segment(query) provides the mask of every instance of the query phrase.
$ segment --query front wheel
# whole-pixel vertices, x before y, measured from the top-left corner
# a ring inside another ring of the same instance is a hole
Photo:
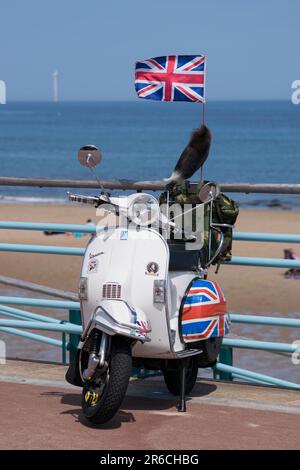
[[[82,408],[84,416],[91,422],[97,424],[103,424],[112,419],[119,409],[125,396],[129,381],[132,369],[132,364],[131,347],[129,342],[123,338],[119,337],[112,338],[111,352],[108,367],[106,371],[101,377],[101,382],[97,383],[89,382],[85,384],[82,393]]]

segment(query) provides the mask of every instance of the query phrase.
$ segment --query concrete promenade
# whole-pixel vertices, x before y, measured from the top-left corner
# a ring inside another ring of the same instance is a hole
[[[269,387],[229,383],[223,383],[200,379],[187,403],[187,413],[177,413],[176,408],[176,399],[167,392],[161,377],[131,381],[126,398],[118,414],[112,421],[101,427],[94,427],[88,424],[80,411],[81,389],[68,385],[64,380],[65,366],[25,361],[9,360],[6,365],[0,365],[0,418],[1,422],[0,449],[144,449],[148,450],[163,449],[300,449],[300,392]]]

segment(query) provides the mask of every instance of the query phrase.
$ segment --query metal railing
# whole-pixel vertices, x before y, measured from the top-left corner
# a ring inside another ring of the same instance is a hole
[[[99,189],[99,183],[95,180],[70,179],[64,178],[39,178],[17,177],[0,177],[0,186],[44,187],[81,188]],[[300,184],[246,183],[219,183],[221,190],[226,192],[266,194],[300,194]],[[166,182],[162,180],[154,181],[139,181],[123,179],[113,180],[101,180],[102,186],[107,189],[119,190],[154,191],[165,189]]]

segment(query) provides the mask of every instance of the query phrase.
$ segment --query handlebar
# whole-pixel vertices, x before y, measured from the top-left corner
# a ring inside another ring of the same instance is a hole
[[[69,201],[75,202],[88,204],[92,205],[97,206],[103,202],[100,197],[96,196],[87,196],[83,195],[75,194],[68,193],[68,197]]]

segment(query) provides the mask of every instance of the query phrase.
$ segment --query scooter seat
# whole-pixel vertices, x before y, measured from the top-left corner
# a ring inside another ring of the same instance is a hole
[[[172,242],[168,244],[170,252],[169,271],[187,271],[196,270],[200,265],[203,269],[207,261],[208,253],[207,247],[205,246],[200,250],[185,250],[185,244],[181,242],[176,242],[172,241]]]

